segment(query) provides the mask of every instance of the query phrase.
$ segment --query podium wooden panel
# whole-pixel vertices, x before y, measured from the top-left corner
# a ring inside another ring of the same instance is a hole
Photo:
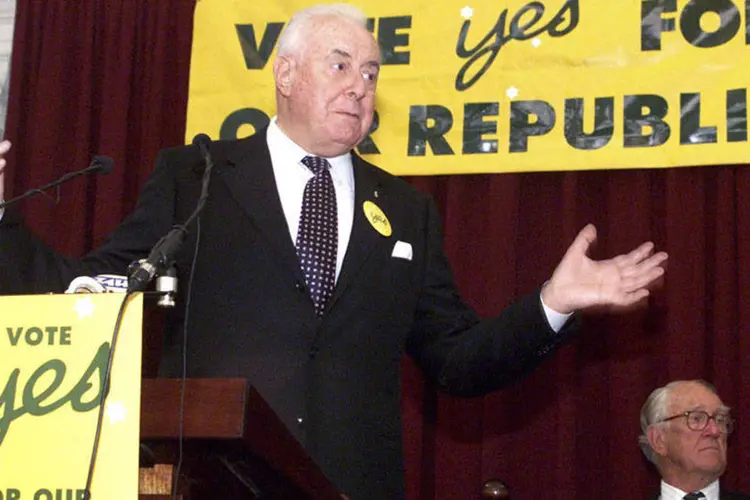
[[[248,498],[260,498],[272,500],[341,500],[341,495],[319,469],[261,396],[245,379],[185,379],[182,429],[180,433],[180,407],[183,381],[176,379],[142,379],[141,421],[142,465],[165,464],[177,464],[179,459],[180,435],[182,435],[182,463],[180,469],[179,490],[183,498],[190,500]],[[141,495],[142,499],[157,500],[157,495]]]

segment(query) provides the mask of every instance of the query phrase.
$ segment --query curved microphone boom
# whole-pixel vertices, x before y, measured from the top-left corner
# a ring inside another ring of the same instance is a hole
[[[146,259],[132,264],[128,274],[128,291],[143,291],[161,268],[167,268],[181,246],[188,227],[202,210],[207,198],[210,175],[213,168],[213,163],[209,148],[212,139],[202,132],[194,137],[192,144],[198,147],[205,164],[205,169],[203,173],[201,193],[195,209],[184,223],[176,226],[157,242]]]
[[[19,196],[11,199],[4,202],[0,203],[0,210],[12,204],[32,196],[36,194],[40,194],[49,189],[56,187],[61,184],[76,177],[89,173],[98,174],[110,174],[114,168],[114,162],[110,156],[103,155],[94,156],[89,166],[84,169],[68,173],[58,179],[39,188],[31,189]]]

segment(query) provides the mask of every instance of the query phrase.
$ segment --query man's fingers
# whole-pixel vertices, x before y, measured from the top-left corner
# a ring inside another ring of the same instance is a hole
[[[650,257],[654,249],[654,244],[650,241],[641,244],[636,248],[626,254],[619,255],[615,259],[616,263],[621,267],[635,265]]]
[[[0,200],[4,194],[4,172],[6,165],[6,160],[2,156],[10,150],[11,144],[8,140],[0,141]]]
[[[624,306],[629,306],[637,303],[645,299],[649,296],[649,290],[641,288],[631,293],[625,294],[622,301],[617,305]]]
[[[621,276],[621,283],[619,288],[622,293],[630,294],[642,289],[646,289],[651,285],[659,278],[664,275],[665,271],[663,267],[659,266],[655,266],[632,275],[633,276]]]
[[[632,294],[625,296],[619,301],[613,303],[607,306],[603,306],[599,309],[603,312],[615,313],[619,314],[631,312],[638,309],[648,307],[648,298],[649,294],[648,290],[644,290],[645,293],[641,292]],[[598,309],[594,309],[595,312]]]
[[[666,262],[668,255],[664,252],[658,252],[658,253],[651,255],[647,258],[636,263],[628,265],[617,263],[622,277],[630,277],[639,275],[650,271],[655,268],[662,268],[662,265]]]
[[[654,248],[652,243],[648,242],[640,246],[626,255],[621,255],[612,259],[619,270],[622,276],[631,276],[638,273],[646,271],[654,267],[660,266],[667,260],[668,256],[666,252],[660,252],[652,254]]]

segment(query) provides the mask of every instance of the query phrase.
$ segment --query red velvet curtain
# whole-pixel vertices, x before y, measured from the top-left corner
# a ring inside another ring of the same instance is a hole
[[[599,229],[598,257],[614,256],[650,238],[671,254],[667,278],[646,309],[626,315],[593,315],[585,317],[583,332],[527,379],[488,397],[468,400],[453,399],[433,392],[408,360],[404,364],[403,402],[409,499],[476,499],[483,480],[499,477],[510,485],[515,499],[643,498],[658,486],[658,477],[637,448],[639,408],[651,389],[677,378],[705,378],[713,382],[740,422],[730,441],[730,465],[723,482],[729,487],[750,491],[750,372],[744,369],[750,343],[750,170],[740,165],[620,171],[478,175],[410,178],[411,183],[435,196],[444,217],[447,250],[461,291],[483,316],[497,313],[515,297],[538,287],[549,275],[578,230],[589,221]],[[7,133],[15,145],[9,156],[7,186],[12,195],[49,182],[65,172],[85,167],[93,154],[109,154],[117,165],[112,175],[79,179],[63,186],[60,204],[39,196],[22,205],[28,224],[49,243],[66,254],[79,254],[100,242],[132,207],[159,148],[183,143],[194,0],[37,2],[18,0]],[[146,338],[145,370],[151,372],[160,339],[155,334]]]

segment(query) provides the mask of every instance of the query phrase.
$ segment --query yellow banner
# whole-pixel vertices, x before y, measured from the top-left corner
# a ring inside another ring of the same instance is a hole
[[[86,484],[100,405],[103,381],[115,323],[124,294],[94,294],[0,297],[0,500],[84,500]],[[140,407],[142,296],[138,295],[129,301],[116,346],[109,393],[107,397],[100,441],[91,490],[91,500],[132,500],[138,497],[138,459]]]
[[[748,163],[747,94],[750,71],[750,0],[657,0],[606,2],[599,0],[490,1],[362,0],[356,3],[370,16],[371,29],[381,45],[383,60],[378,87],[375,129],[357,149],[368,160],[396,174],[410,175],[685,166]],[[187,122],[187,138],[202,132],[223,140],[251,135],[275,114],[272,62],[279,33],[293,12],[316,2],[297,0],[251,2],[244,0],[199,0],[196,8]]]

